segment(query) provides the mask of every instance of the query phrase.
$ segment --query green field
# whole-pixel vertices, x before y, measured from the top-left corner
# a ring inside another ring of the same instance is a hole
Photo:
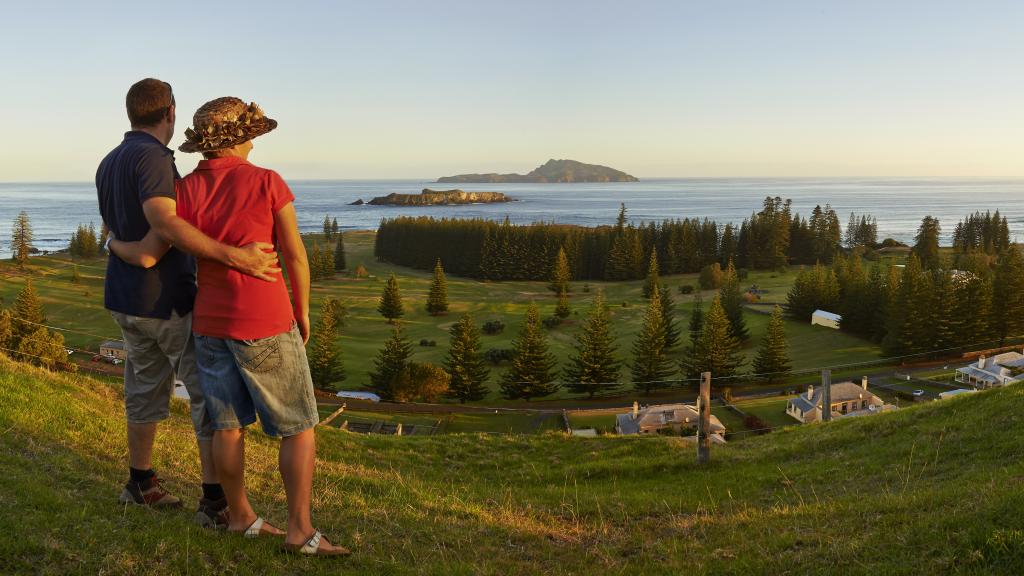
[[[350,560],[327,561],[286,556],[272,539],[249,541],[233,535],[206,532],[190,524],[200,479],[186,406],[178,400],[158,435],[155,465],[169,488],[185,498],[185,510],[157,512],[116,505],[116,496],[127,474],[121,390],[81,376],[55,375],[0,359],[0,574],[281,574],[308,575],[333,574],[818,574],[1019,574],[1024,572],[1024,462],[1024,420],[1006,408],[1024,402],[1024,388],[1014,386],[916,406],[881,415],[790,428],[713,448],[710,466],[697,467],[692,444],[681,438],[569,438],[563,434],[519,435],[460,434],[423,437],[370,436],[320,429],[314,491],[314,523],[329,537],[354,549]],[[254,430],[247,439],[247,483],[255,509],[280,526],[285,521],[285,499],[276,469],[277,443]]]
[[[372,254],[373,232],[348,232],[345,236],[349,268],[364,265],[371,277],[357,279],[345,273],[314,285],[312,293],[314,321],[320,301],[329,294],[338,297],[348,306],[348,316],[339,341],[348,377],[343,386],[348,390],[366,387],[375,355],[392,328],[375,310],[386,278],[393,271],[399,277],[406,313],[402,320],[414,348],[413,360],[440,364],[447,349],[448,329],[462,313],[471,313],[479,326],[489,319],[501,319],[507,326],[502,334],[482,337],[484,349],[510,347],[531,300],[540,304],[542,317],[551,316],[557,300],[543,282],[484,282],[449,276],[450,315],[433,318],[423,310],[431,274],[376,261]],[[80,263],[81,283],[71,284],[73,262],[65,255],[32,258],[29,271],[43,299],[50,324],[72,330],[65,333],[69,346],[94,351],[104,337],[118,337],[119,331],[102,305],[104,262],[101,258]],[[571,303],[573,314],[566,323],[549,332],[552,351],[563,364],[570,351],[575,331],[598,287],[604,290],[611,309],[611,321],[616,334],[620,358],[628,363],[633,339],[646,306],[641,294],[641,281],[624,282],[574,282]],[[879,347],[853,335],[790,320],[786,326],[794,370],[799,370],[879,359]],[[752,272],[744,284],[756,284],[766,292],[765,302],[783,302],[796,273],[795,269],[786,273]],[[8,261],[0,264],[0,299],[9,306],[23,285],[26,274]],[[746,316],[751,335],[744,352],[752,360],[769,316],[751,310]],[[679,322],[684,331],[694,298],[674,292]],[[487,405],[525,404],[501,400],[496,383],[504,367],[494,367],[491,377],[492,394],[481,403]],[[696,274],[664,277],[662,280],[673,289],[683,284],[697,285]],[[571,399],[572,395],[563,389],[547,399]],[[623,386],[623,400],[634,399],[628,383]],[[421,340],[435,341],[436,346],[419,346]],[[713,298],[714,292],[704,292],[705,302]],[[793,383],[802,383],[806,377],[793,377]],[[320,236],[308,235],[307,242],[318,240]],[[622,376],[628,382],[628,368]]]

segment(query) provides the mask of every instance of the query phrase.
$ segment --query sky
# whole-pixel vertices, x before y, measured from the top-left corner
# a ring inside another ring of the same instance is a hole
[[[207,100],[228,95],[259,103],[280,128],[256,140],[251,160],[295,179],[428,178],[463,172],[526,172],[553,157],[612,166],[640,177],[1024,177],[1024,35],[1024,3],[1013,1],[832,1],[810,0],[535,1],[211,2],[4,2],[0,54],[0,181],[90,181],[100,160],[128,128],[123,99],[130,84],[149,75],[172,83],[180,114],[172,147],[179,145],[195,109]],[[178,152],[181,173],[189,172],[199,158]]]

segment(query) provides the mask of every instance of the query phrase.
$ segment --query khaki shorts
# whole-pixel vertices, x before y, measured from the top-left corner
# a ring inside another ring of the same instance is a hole
[[[170,319],[138,317],[111,311],[111,314],[121,329],[125,345],[126,357],[124,379],[124,391],[127,422],[137,424],[152,423],[164,420],[169,416],[169,403],[173,393],[176,380],[182,380],[190,398],[191,417],[197,438],[211,438],[213,433],[212,423],[207,413],[202,389],[199,383],[195,358],[194,341],[191,329],[192,313],[181,316],[174,312]]]

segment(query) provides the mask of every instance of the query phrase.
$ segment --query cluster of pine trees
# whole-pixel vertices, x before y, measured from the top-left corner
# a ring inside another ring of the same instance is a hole
[[[0,353],[15,359],[53,370],[75,371],[78,366],[69,361],[62,333],[51,331],[45,325],[46,318],[42,304],[31,279],[27,279],[25,285],[18,295],[12,308],[0,310]]]
[[[913,248],[904,268],[876,264],[867,271],[858,255],[838,255],[831,266],[818,264],[799,273],[787,298],[786,312],[800,321],[808,321],[814,309],[822,309],[841,314],[843,329],[881,343],[886,355],[897,356],[963,349],[988,344],[1002,344],[1008,338],[1024,335],[1024,255],[1005,238],[1006,247],[993,258],[958,258],[955,262],[940,256],[938,245],[940,222],[928,215],[923,219]],[[984,256],[988,249],[983,242],[965,254]],[[972,264],[965,269],[953,269],[957,262]],[[998,229],[998,221],[989,216],[988,221]]]
[[[80,225],[72,235],[68,249],[71,256],[78,258],[91,258],[100,254],[102,249],[101,240],[105,233],[98,237],[94,226],[91,222],[88,226]]]
[[[346,255],[344,243],[343,233],[338,231],[336,218],[332,223],[325,217],[324,226],[326,242],[322,247],[315,239],[309,259],[311,281],[317,281],[332,278],[336,272],[340,272],[347,269]],[[332,249],[331,245],[332,238],[335,242]]]
[[[983,214],[979,212],[969,215],[957,224],[953,234],[953,245],[955,250],[960,253],[980,252],[984,254],[995,255],[1000,253],[1010,246],[1010,237],[1007,219],[996,210],[993,214],[989,211]]]
[[[676,318],[676,307],[669,289],[660,280],[656,251],[651,251],[644,293],[648,303],[628,363],[619,357],[609,308],[601,291],[596,292],[585,319],[574,336],[573,350],[562,370],[548,348],[547,322],[541,319],[538,306],[532,302],[512,346],[508,367],[499,380],[501,395],[507,399],[534,399],[548,396],[564,386],[572,392],[589,396],[615,391],[626,384],[621,377],[624,369],[628,369],[634,388],[645,393],[698,378],[701,372],[710,371],[720,380],[739,376],[743,361],[740,348],[749,335],[743,315],[743,295],[736,269],[730,261],[723,274],[721,289],[705,312],[698,303],[690,320],[690,343],[684,347],[682,331]],[[443,364],[447,385],[444,389],[435,367],[411,363],[412,348],[398,319],[405,313],[397,277],[391,274],[382,293],[377,311],[394,325],[391,337],[379,352],[371,378],[371,387],[385,399],[408,399],[432,397],[443,394],[463,402],[483,399],[489,393],[486,384],[490,372],[481,349],[481,335],[471,316],[465,314],[450,329],[450,347]],[[770,381],[790,372],[781,309],[776,309],[753,367]],[[556,318],[563,305],[567,311],[570,289],[564,253],[556,258],[549,275],[549,288],[557,294]],[[447,311],[447,293],[442,264],[438,261],[425,309],[432,314],[438,308],[436,303],[443,300]]]
[[[731,224],[722,225],[708,219],[687,218],[636,225],[628,222],[624,205],[614,226],[586,227],[541,223],[521,226],[481,219],[437,219],[429,217],[400,217],[383,220],[376,235],[375,254],[378,259],[429,271],[440,257],[445,263],[449,272],[462,276],[495,280],[547,280],[553,264],[563,252],[570,280],[627,280],[644,278],[648,270],[649,254],[655,250],[660,274],[692,273],[716,263],[722,266],[733,260],[739,268],[776,269],[791,263],[830,262],[841,246],[841,226],[834,210],[830,206],[816,207],[808,219],[792,214],[790,200],[767,198],[761,211],[753,213],[738,229]],[[865,216],[856,221],[851,239],[873,245],[877,231],[872,219]]]

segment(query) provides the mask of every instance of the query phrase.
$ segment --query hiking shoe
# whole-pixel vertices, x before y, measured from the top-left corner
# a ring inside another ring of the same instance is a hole
[[[228,510],[226,498],[215,500],[200,498],[198,508],[194,516],[194,522],[203,527],[218,530],[226,529],[228,525]]]
[[[181,500],[162,488],[161,481],[157,476],[152,477],[140,483],[130,481],[126,483],[122,492],[119,497],[119,504],[136,504],[156,508],[181,507]]]

